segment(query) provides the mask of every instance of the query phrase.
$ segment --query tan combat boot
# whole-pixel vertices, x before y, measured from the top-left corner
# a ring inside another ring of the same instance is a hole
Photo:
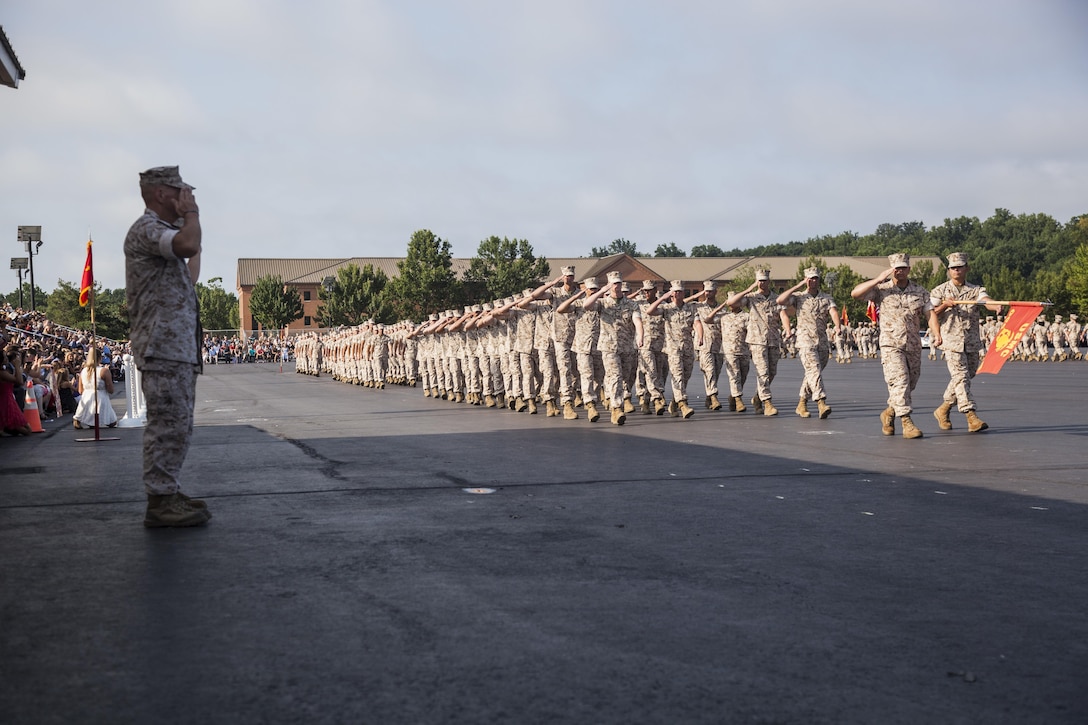
[[[624,399],[623,406],[623,412],[626,414],[635,412],[636,408],[635,407],[630,399]]]
[[[830,406],[826,403],[826,399],[821,399],[817,401],[819,414],[819,419],[825,419],[831,414],[832,410]]]
[[[766,416],[774,416],[778,414],[778,410],[773,406],[771,399],[766,399],[768,400],[761,401],[763,410],[763,414]]]
[[[559,415],[559,411],[553,400],[547,400],[546,403],[546,417],[555,417]]]
[[[968,428],[969,432],[979,432],[987,429],[989,425],[977,417],[975,410],[966,411],[966,417],[968,424]]]
[[[622,426],[626,421],[626,416],[624,410],[621,408],[617,407],[611,409],[611,422],[615,425]]]
[[[538,410],[537,404],[535,398],[530,398],[528,401],[528,409],[529,413],[533,415],[537,414]]]
[[[695,411],[688,404],[686,400],[679,401],[678,412],[680,416],[684,419],[688,419],[693,415]]]
[[[734,400],[735,407],[731,409],[733,409],[739,413],[744,412],[747,410],[742,396],[736,396]]]
[[[673,401],[669,403],[668,411],[671,417],[679,417],[679,407],[677,401]]]
[[[752,397],[751,403],[753,407],[754,412],[758,413],[763,411],[763,402],[758,395]]]
[[[492,408],[496,407],[496,400],[491,394],[487,394],[484,399],[485,407]]]
[[[809,418],[811,414],[810,413],[807,408],[807,399],[803,397],[799,399],[798,405],[795,411],[799,417],[805,418]]]
[[[953,427],[950,418],[951,403],[945,402],[935,410],[933,414],[941,430],[951,430]]]
[[[735,412],[737,409],[737,402],[738,398],[730,396],[728,400],[728,410],[731,412]]]
[[[910,414],[901,416],[902,428],[903,432],[902,433],[903,437],[909,439],[922,438],[923,434],[921,430],[917,428],[911,419]]]
[[[719,411],[723,407],[716,393],[709,396],[709,408],[714,411]]]
[[[585,404],[586,409],[588,418],[591,423],[597,422],[599,420],[600,416],[593,401],[590,401]]]
[[[528,405],[522,397],[517,397],[514,403],[513,410],[518,413],[523,412],[527,409]]]
[[[570,401],[563,403],[563,417],[567,420],[575,420],[579,417],[574,407]]]
[[[880,415],[880,418],[882,426],[882,433],[886,436],[891,436],[895,434],[894,423],[895,416],[894,409],[888,406]]]
[[[664,398],[657,398],[653,401],[654,405],[654,413],[659,416],[665,412],[667,406],[666,405]]]

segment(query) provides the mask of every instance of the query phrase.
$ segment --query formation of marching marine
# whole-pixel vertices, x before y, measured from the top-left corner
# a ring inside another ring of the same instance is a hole
[[[778,295],[771,292],[769,270],[757,270],[755,283],[715,306],[716,284],[707,280],[698,294],[685,296],[681,281],[673,281],[666,292],[662,283],[648,280],[632,290],[618,272],[611,272],[603,286],[594,277],[575,282],[574,267],[564,267],[556,278],[512,296],[430,315],[422,324],[403,321],[388,326],[372,322],[324,333],[306,333],[295,339],[296,371],[302,374],[330,374],[339,381],[376,388],[391,384],[422,386],[424,396],[485,407],[557,416],[576,421],[582,410],[592,423],[606,412],[614,425],[623,425],[631,413],[689,418],[694,414],[686,392],[696,365],[702,375],[707,409],[745,412],[750,404],[758,414],[777,415],[770,389],[781,357],[799,357],[805,372],[795,411],[798,416],[827,418],[831,410],[820,374],[830,359],[849,364],[855,351],[862,359],[879,357],[881,326],[867,320],[852,325],[842,322],[835,300],[820,289],[821,277],[817,268],[806,268],[803,281]],[[1044,337],[1025,335],[1023,360],[1038,356],[1038,339],[1054,345],[1054,360],[1083,359],[1077,344],[1085,332],[1073,316],[1067,323],[1037,324]],[[979,329],[988,347],[1004,319],[990,317]],[[755,395],[746,401],[743,389],[754,367]]]

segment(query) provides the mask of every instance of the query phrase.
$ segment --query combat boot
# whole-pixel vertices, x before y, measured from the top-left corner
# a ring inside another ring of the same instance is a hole
[[[714,411],[720,411],[723,406],[719,400],[717,394],[711,394],[709,397],[709,408]]]
[[[527,403],[529,414],[534,415],[538,413],[538,409],[537,404],[535,398],[530,398]]]
[[[679,417],[679,407],[677,401],[671,401],[668,408],[671,417]]]
[[[678,410],[679,414],[683,419],[687,419],[691,417],[694,413],[694,409],[689,406],[686,400],[679,401]]]
[[[506,398],[504,393],[499,393],[496,397],[496,408],[507,408],[507,403]]]
[[[935,410],[933,414],[941,430],[951,430],[953,427],[950,418],[951,403],[945,402]]]
[[[666,409],[666,404],[664,398],[657,398],[653,400],[654,408],[654,413],[659,416],[663,415]]]
[[[763,409],[763,402],[758,395],[753,396],[751,402],[755,413],[760,413]]]
[[[909,414],[901,416],[902,430],[903,437],[908,439],[923,438],[923,432],[915,426]]]
[[[496,407],[496,399],[491,394],[485,395],[484,403],[486,408],[492,408]]]
[[[630,399],[624,399],[622,411],[626,414],[635,412],[636,408],[635,407]]]
[[[888,406],[880,415],[880,418],[882,426],[882,433],[886,436],[891,436],[895,434],[894,423],[895,416],[894,409]]]
[[[728,400],[728,410],[731,412],[735,412],[737,409],[737,398],[730,396]]]
[[[157,495],[149,494],[144,523],[146,528],[186,527],[203,525],[210,519],[210,515],[205,508],[198,508],[185,499],[180,493],[165,495]]]
[[[611,409],[611,422],[615,425],[622,426],[626,421],[626,416],[624,410],[621,408],[616,407]]]
[[[830,406],[826,403],[826,399],[821,399],[817,401],[820,419],[825,419],[831,414],[832,410]]]
[[[600,415],[593,401],[590,401],[585,404],[585,408],[587,412],[587,416],[590,422],[593,423],[598,422]]]
[[[573,404],[575,408],[582,407],[584,402],[582,396],[580,392],[577,392]]]
[[[559,411],[555,404],[553,400],[547,400],[546,403],[546,417],[555,417],[559,415]]]
[[[799,399],[798,405],[795,411],[799,417],[805,418],[809,418],[811,414],[810,413],[807,408],[807,399],[803,397]]]
[[[431,397],[431,394],[429,389],[428,388],[424,388],[423,395],[424,393],[424,397]]]
[[[645,394],[640,398],[640,402],[641,412],[645,415],[651,415],[654,413],[651,406],[649,394]]]
[[[978,417],[974,410],[966,411],[966,416],[969,432],[979,432],[987,429],[988,425]]]
[[[739,413],[744,412],[747,410],[742,396],[736,396],[734,399],[734,407],[730,408]]]
[[[524,412],[528,407],[526,401],[520,396],[515,400],[513,410],[519,413]]]
[[[563,403],[563,417],[567,420],[574,420],[578,418],[578,414],[570,401]]]
[[[774,416],[778,414],[778,410],[774,407],[770,398],[769,399],[762,401],[763,414],[766,416]]]

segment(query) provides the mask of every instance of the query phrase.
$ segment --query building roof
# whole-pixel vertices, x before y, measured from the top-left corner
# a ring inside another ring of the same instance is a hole
[[[1,25],[0,28],[0,85],[5,85],[16,89],[19,82],[25,78],[25,71],[19,61]]]
[[[775,257],[693,257],[680,258],[658,257],[630,257],[623,253],[601,258],[547,258],[553,277],[565,266],[574,266],[577,281],[592,276],[600,277],[614,269],[624,270],[625,277],[636,279],[680,280],[687,282],[710,280],[728,283],[744,270],[769,269],[772,280],[781,282],[800,278],[800,268],[809,256]],[[392,278],[399,274],[398,264],[404,257],[354,257],[313,259],[243,258],[238,260],[237,288],[252,287],[260,277],[277,274],[285,283],[299,285],[320,284],[325,277],[335,276],[340,268],[353,264],[361,268],[369,264]],[[865,257],[825,256],[820,258],[830,269],[844,264],[866,279],[872,278],[889,267],[885,256]],[[471,258],[452,258],[452,270],[462,278],[471,263]],[[937,268],[944,266],[941,258],[934,256],[914,257],[913,264],[930,262]]]

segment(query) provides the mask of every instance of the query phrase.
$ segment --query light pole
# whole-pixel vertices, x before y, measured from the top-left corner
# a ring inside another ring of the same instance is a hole
[[[30,307],[31,311],[35,311],[36,307],[33,257],[38,253],[43,243],[41,240],[41,226],[18,226],[18,241],[24,243],[29,261],[30,303]]]
[[[27,258],[21,257],[16,258],[11,258],[11,269],[16,269],[18,277],[19,305],[20,310],[23,306],[23,290],[22,286],[23,282],[23,270],[28,268],[28,262]]]

